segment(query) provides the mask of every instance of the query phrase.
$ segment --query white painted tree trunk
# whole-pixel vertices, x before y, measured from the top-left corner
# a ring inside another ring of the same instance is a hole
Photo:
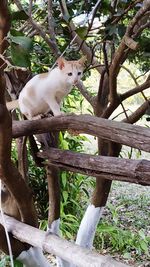
[[[60,236],[60,219],[54,221],[53,222],[50,227],[49,229],[48,227],[48,233],[57,234],[55,235]],[[58,257],[56,257],[57,267],[69,267],[70,265],[71,264],[66,261]]]
[[[92,249],[93,243],[93,242],[95,235],[96,229],[100,219],[101,219],[103,213],[104,207],[96,207],[92,204],[90,204],[87,208],[87,209],[81,222],[78,232],[76,242],[76,244],[80,245],[82,247]],[[72,264],[71,264],[66,267],[76,267],[78,267]],[[63,266],[65,267],[67,266]]]
[[[25,267],[51,267],[50,263],[47,260],[43,254],[42,250],[40,248],[36,247],[31,247],[29,250],[25,251],[24,251],[17,257],[17,261],[18,260],[23,263]]]
[[[95,207],[94,205],[90,204],[87,209],[81,222],[78,232],[77,236],[76,243],[77,244],[83,247],[91,249],[93,245],[93,242],[97,226],[99,221],[102,216],[104,208],[105,207]]]

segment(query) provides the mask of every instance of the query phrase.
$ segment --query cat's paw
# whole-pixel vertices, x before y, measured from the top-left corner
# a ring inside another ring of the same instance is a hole
[[[42,114],[38,114],[40,115],[37,115],[33,117],[32,116],[32,120],[37,120],[42,118]]]
[[[58,112],[56,112],[55,111],[54,116],[61,116],[66,114],[62,111]]]

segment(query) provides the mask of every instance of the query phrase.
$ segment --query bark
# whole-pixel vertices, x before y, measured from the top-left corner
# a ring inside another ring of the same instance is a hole
[[[42,152],[38,154],[43,158],[48,160],[45,164],[52,165],[59,167],[65,170],[68,170],[79,173],[92,176],[98,176],[98,180],[99,179],[103,178],[111,180],[116,180],[146,185],[150,185],[150,162],[147,160],[138,160],[124,159],[115,157],[101,156],[94,156],[81,153],[77,153],[66,150],[63,151],[59,149],[50,148],[52,149]]]
[[[5,100],[5,82],[3,70],[4,64],[0,61],[1,70],[0,75],[0,177],[1,179],[8,189],[11,195],[16,203],[19,210],[21,216],[24,221],[35,226],[37,223],[35,210],[33,204],[31,193],[29,189],[19,173],[12,163],[11,160],[11,150],[12,128],[12,120],[10,116],[6,107]],[[1,0],[0,3],[0,53],[3,54],[5,49],[7,46],[4,40],[4,38],[7,34],[9,30],[10,26],[10,19],[8,11],[7,2],[6,0]],[[29,248],[29,245],[23,244],[19,241],[15,240],[10,233],[10,239],[12,246],[14,256],[18,256],[22,251]],[[0,224],[0,247],[4,252],[8,254],[8,250],[6,238],[4,228]]]
[[[37,133],[41,133],[48,132],[50,128],[52,131],[67,130],[75,130],[81,133],[85,133],[90,134],[94,136],[100,137],[103,139],[112,141],[117,143],[122,144],[149,152],[150,152],[150,133],[149,129],[144,127],[132,125],[125,123],[108,120],[96,117],[89,115],[66,115],[68,116],[62,115],[64,116],[60,116],[31,121],[19,121],[21,122],[15,121],[13,123],[13,137],[16,138],[20,136],[29,135]]]
[[[74,264],[79,267],[92,267],[90,266],[97,267],[113,267],[111,266],[120,267],[129,267],[128,265],[121,263],[118,262],[114,260],[109,256],[104,256],[86,249],[84,249],[76,245],[71,242],[64,240],[55,235],[52,234],[48,235],[43,231],[22,223],[8,216],[5,216],[6,226],[7,224],[8,231],[12,233],[16,238],[28,243],[34,246],[37,246],[41,248],[45,251],[49,253],[52,253],[59,257],[64,259],[65,260]],[[0,221],[2,224],[2,219],[0,215]]]

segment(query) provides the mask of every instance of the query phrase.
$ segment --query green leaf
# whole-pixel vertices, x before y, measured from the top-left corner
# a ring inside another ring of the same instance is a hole
[[[123,25],[118,25],[118,33],[121,38],[123,37],[126,31],[126,27]]]
[[[62,195],[63,195],[64,202],[66,202],[68,198],[68,192],[67,191],[63,191]]]
[[[23,264],[19,261],[18,260],[14,260],[14,267],[23,267]]]
[[[10,35],[10,38],[12,42],[19,45],[30,52],[33,46],[32,41],[32,39],[28,37],[24,36],[16,36]]]
[[[145,241],[143,240],[140,242],[140,246],[143,251],[145,251],[146,254],[148,254],[148,247]]]
[[[27,14],[26,14],[24,10],[20,10],[22,11],[17,11],[12,13],[12,17],[11,15],[12,20],[27,20],[29,18]]]
[[[11,57],[14,64],[21,67],[29,67],[30,65],[30,59],[28,51],[19,45],[13,44],[12,42],[11,47]]]
[[[131,259],[131,253],[126,252],[126,253],[123,254],[123,258],[126,259]]]
[[[69,149],[68,144],[69,143],[65,140],[62,140],[61,147],[64,149]]]
[[[8,35],[10,38],[10,40],[12,36],[24,36],[24,33],[13,28],[13,29],[10,30],[10,34]]]
[[[66,172],[63,172],[61,175],[62,183],[64,188],[65,188],[67,181],[67,176]]]
[[[13,63],[18,66],[25,67],[29,67],[31,63],[30,60],[30,53],[32,49],[32,39],[28,38],[30,37],[22,36],[16,36],[10,35],[11,45],[11,54]]]
[[[139,233],[140,237],[145,240],[145,235],[142,229],[141,231],[140,229]]]
[[[86,36],[88,31],[87,32],[87,27],[83,26],[85,27],[76,28],[78,29],[75,30],[76,32],[80,37],[80,38],[84,40],[85,36]]]

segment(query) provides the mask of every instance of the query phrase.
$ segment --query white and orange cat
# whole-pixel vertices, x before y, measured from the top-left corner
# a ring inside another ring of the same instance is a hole
[[[17,107],[17,103],[21,112],[21,113],[25,115],[28,119],[32,119],[40,116],[41,115],[46,114],[51,110],[54,116],[61,115],[62,113],[60,109],[61,101],[62,103],[63,98],[69,94],[73,86],[79,82],[82,77],[85,62],[86,58],[84,56],[78,60],[68,61],[62,57],[57,59],[58,66],[47,73],[38,74],[31,79],[25,86],[22,90],[17,101],[7,102],[7,106],[9,110]]]

